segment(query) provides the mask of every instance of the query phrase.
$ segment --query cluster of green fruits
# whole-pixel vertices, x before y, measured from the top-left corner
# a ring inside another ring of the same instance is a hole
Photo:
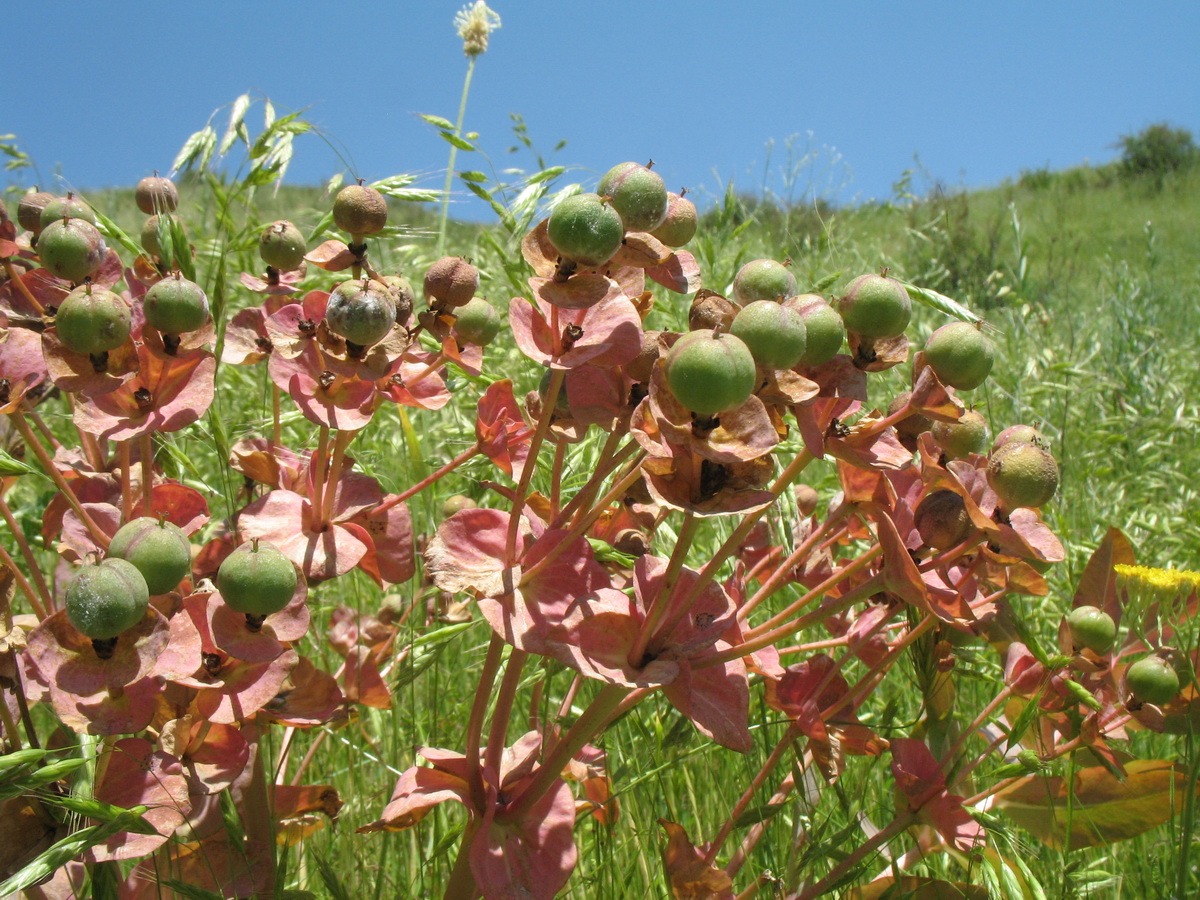
[[[1179,693],[1181,685],[1180,675],[1171,661],[1172,652],[1164,648],[1158,652],[1139,658],[1126,668],[1124,674],[1125,688],[1136,703],[1149,703],[1160,706],[1170,703]],[[1117,636],[1117,625],[1108,613],[1092,605],[1082,605],[1074,608],[1067,616],[1066,623],[1072,643],[1076,649],[1087,649],[1099,656],[1104,656],[1112,650]]]
[[[602,178],[595,193],[583,193],[563,199],[551,213],[547,225],[549,239],[564,261],[583,267],[599,267],[609,261],[621,247],[627,233],[647,233],[669,247],[681,247],[691,239],[696,230],[697,216],[695,206],[681,194],[669,192],[660,176],[648,167],[631,161],[614,166]]]
[[[106,558],[82,566],[65,591],[67,618],[81,634],[109,648],[119,635],[144,619],[151,597],[174,591],[191,570],[191,545],[184,531],[164,518],[140,517],[121,527],[112,538]],[[240,545],[220,564],[216,585],[226,605],[235,611],[260,620],[284,608],[296,592],[298,581],[296,568],[286,556],[275,547],[255,541]]]

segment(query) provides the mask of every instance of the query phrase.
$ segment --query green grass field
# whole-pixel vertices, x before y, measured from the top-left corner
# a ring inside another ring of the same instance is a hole
[[[1030,174],[998,188],[974,193],[949,192],[855,208],[787,208],[730,191],[704,214],[692,247],[708,287],[724,294],[741,263],[758,257],[789,258],[802,289],[888,266],[899,278],[946,294],[985,316],[998,350],[992,378],[973,395],[994,433],[1016,422],[1036,423],[1050,440],[1063,475],[1058,495],[1042,513],[1067,550],[1067,560],[1049,572],[1050,596],[1013,601],[1027,629],[1049,648],[1087,560],[1110,526],[1125,532],[1144,566],[1200,569],[1200,340],[1200,229],[1200,166],[1168,176],[1161,186],[1099,169]],[[378,818],[401,771],[414,764],[417,747],[462,748],[466,722],[491,632],[477,614],[467,626],[425,619],[423,605],[437,593],[418,576],[386,597],[359,571],[312,589],[313,629],[301,647],[323,669],[341,664],[321,636],[331,610],[341,604],[365,612],[416,602],[386,676],[395,700],[391,710],[363,709],[347,724],[296,733],[285,778],[311,750],[304,782],[334,785],[345,802],[339,821],[280,851],[282,885],[336,898],[438,897],[453,865],[466,815],[455,803],[438,807],[419,826],[401,833],[355,834],[355,829]],[[696,841],[711,839],[784,731],[784,721],[751,690],[753,751],[741,756],[707,741],[660,697],[652,697],[608,730],[603,743],[621,814],[611,829],[588,818],[575,830],[580,860],[563,896],[577,898],[667,898],[659,818],[681,823]],[[1129,841],[1074,851],[1051,849],[998,813],[984,813],[991,855],[965,864],[944,853],[925,858],[917,872],[982,887],[993,897],[1128,898],[1200,897],[1200,871],[1180,817]],[[828,871],[864,840],[864,822],[887,823],[894,799],[886,760],[853,756],[838,783],[796,791],[782,805],[768,806],[773,780],[756,795],[718,859],[723,862],[757,821],[769,825],[735,883],[735,895],[761,876],[758,897],[784,897],[801,879]],[[261,270],[253,249],[260,227],[277,218],[291,218],[308,234],[325,227],[329,196],[318,188],[249,188],[231,177],[203,175],[182,179],[183,219],[196,250],[197,278],[225,318],[258,300],[238,286],[238,272]],[[471,440],[476,400],[491,379],[513,377],[520,399],[541,377],[502,331],[480,378],[453,374],[454,401],[440,411],[383,409],[351,449],[356,466],[395,493],[444,463]],[[157,457],[167,473],[207,493],[214,526],[242,505],[240,476],[223,462],[231,443],[272,429],[272,390],[262,366],[220,368],[216,402],[200,422],[159,440]],[[514,226],[450,223],[446,246],[480,266],[483,293],[501,307],[526,290],[518,243],[536,214],[506,200]],[[921,728],[934,687],[933,647],[921,644],[882,683],[860,714],[883,734],[908,735]],[[393,202],[389,230],[370,252],[381,272],[402,271],[415,281],[436,256],[437,216],[433,203]],[[994,694],[1002,676],[998,653],[979,642],[957,653],[953,721],[964,726]],[[418,536],[434,535],[445,497],[460,493],[488,506],[495,469],[476,459],[409,502]],[[534,660],[525,668],[509,738],[521,735],[531,706],[551,715],[573,678],[565,666]],[[1196,737],[1139,733],[1131,741],[1134,756],[1197,763]],[[25,535],[36,535],[51,487],[24,478],[7,495]],[[566,496],[586,481],[605,436],[594,431],[570,453],[560,488]],[[882,873],[912,845],[905,837],[864,861],[831,896],[880,897],[844,891]],[[87,198],[136,240],[142,219],[128,192],[104,191]],[[686,329],[687,298],[658,289],[647,328]],[[702,565],[730,529],[724,520],[707,520],[690,549],[689,565]],[[315,447],[315,426],[285,406],[282,442],[295,450]],[[872,381],[870,404],[883,409],[908,382],[908,365]],[[827,504],[838,485],[832,465],[817,463],[804,475]],[[66,441],[71,413],[60,398],[42,404],[43,418]],[[915,345],[947,319],[921,307],[908,333]],[[679,520],[672,516],[656,534],[657,553],[669,555]],[[996,780],[990,760],[971,775],[976,791]],[[588,682],[569,708],[568,719],[582,711],[596,687]],[[329,276],[310,266],[307,287],[329,284]],[[565,186],[569,173],[546,180],[546,197]],[[266,740],[270,760],[281,750],[279,727]],[[548,465],[531,487],[550,493]],[[42,548],[38,559],[51,572],[54,551]]]

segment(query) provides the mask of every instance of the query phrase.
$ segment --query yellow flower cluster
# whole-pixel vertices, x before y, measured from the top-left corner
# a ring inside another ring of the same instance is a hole
[[[1200,572],[1185,570],[1163,569],[1134,565],[1116,564],[1113,570],[1123,578],[1136,584],[1162,594],[1175,595],[1182,591],[1188,591],[1200,588]]]

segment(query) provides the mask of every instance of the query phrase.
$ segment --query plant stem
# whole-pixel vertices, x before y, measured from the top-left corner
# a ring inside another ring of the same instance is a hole
[[[321,504],[321,522],[326,523],[333,521],[334,508],[337,491],[345,461],[346,449],[358,432],[339,429],[335,437],[333,454]]]
[[[55,465],[52,459],[33,433],[23,414],[14,410],[10,415],[27,446],[33,449],[43,470],[51,479],[63,494],[68,503],[76,513],[94,541],[103,549],[107,549],[111,539],[97,525],[81,504],[73,490]]]
[[[31,305],[39,316],[45,316],[45,308],[32,293],[16,271],[10,260],[6,258],[2,263],[11,283],[16,285],[19,292]]]
[[[443,895],[443,900],[475,900],[482,894],[476,883],[470,864],[470,849],[477,830],[474,815],[463,832],[458,853]]]
[[[34,610],[40,618],[45,618],[47,610],[54,610],[54,600],[31,548],[28,543],[2,493],[0,493],[0,511],[12,537],[16,543],[30,573],[36,583],[42,602],[38,601],[23,573],[17,568],[10,555],[4,552],[4,560],[29,598]]]
[[[454,167],[458,148],[451,144],[443,195],[441,212],[438,229],[438,239],[436,247],[436,257],[442,257],[444,253],[451,187],[453,183]],[[463,87],[454,135],[460,137],[476,58],[472,55],[469,59]]]
[[[375,514],[383,513],[403,502],[430,486],[468,461],[480,452],[479,444],[475,443],[439,469],[406,490],[386,500],[374,509]]]
[[[142,516],[153,516],[152,501],[153,473],[152,469],[153,463],[152,433],[148,432],[141,437],[141,481],[142,503]]]
[[[651,639],[657,635],[664,639],[669,635],[674,623],[668,622],[659,636],[659,627],[671,606],[671,600],[677,580],[699,524],[699,519],[689,510],[684,513],[684,519],[658,593],[651,601],[644,620],[629,655],[629,665],[634,668],[640,668]],[[681,611],[686,614],[686,606]]]
[[[511,822],[520,820],[557,780],[568,763],[585,744],[601,731],[618,710],[630,690],[620,685],[605,684],[587,708],[544,760],[533,779],[517,799],[506,809],[497,815],[497,821]]]
[[[465,752],[468,784],[471,792],[474,807],[481,810],[485,802],[485,793],[480,775],[480,755],[483,725],[491,695],[491,691],[500,665],[504,644],[500,638],[493,634],[490,641],[486,657],[480,675],[471,711],[468,718]]]
[[[550,426],[557,397],[565,377],[565,369],[552,369],[549,384],[534,434],[531,439],[528,458],[522,472],[512,506],[506,544],[506,559],[510,559],[516,554],[517,535],[526,497],[537,465],[537,456]]]
[[[485,755],[485,772],[490,771],[497,780],[496,788],[499,788],[501,761],[517,690],[525,664],[530,653],[513,648],[507,660],[503,677],[496,697]]]
[[[899,815],[887,826],[863,843],[858,846],[824,877],[810,887],[796,894],[794,900],[810,900],[820,896],[837,883],[864,858],[878,849],[907,828],[916,817],[916,812],[908,811]]]
[[[737,820],[743,813],[772,770],[777,766],[801,732],[794,722],[789,724],[783,736],[753,779],[750,785],[736,803],[717,835],[713,840],[705,856],[705,863],[713,864],[719,850],[732,831]]]

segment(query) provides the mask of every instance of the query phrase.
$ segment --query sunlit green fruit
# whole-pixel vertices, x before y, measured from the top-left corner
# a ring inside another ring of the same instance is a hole
[[[40,215],[40,226],[42,230],[54,221],[65,218],[82,219],[93,225],[98,224],[95,213],[89,204],[72,194],[68,194],[64,197],[55,197],[46,204]]]
[[[58,308],[54,322],[58,338],[67,349],[80,354],[97,354],[116,349],[128,340],[131,330],[131,308],[121,296],[109,290],[86,285],[75,288]]]
[[[41,219],[42,211],[48,203],[55,199],[55,195],[49,192],[39,191],[34,191],[24,194],[18,203],[17,212],[18,223],[26,230],[38,236],[42,230]]]
[[[938,490],[927,495],[918,505],[914,515],[915,525],[924,543],[935,550],[948,550],[962,543],[970,534],[972,525],[964,500],[959,494],[949,490]]]
[[[269,543],[253,541],[239,546],[220,565],[217,577],[217,586],[223,600],[234,611],[253,616],[268,616],[285,608],[295,593],[298,583],[297,568],[282,552]]]
[[[941,446],[947,457],[953,459],[963,459],[974,453],[983,453],[987,445],[988,433],[987,423],[981,414],[974,410],[966,410],[956,422],[934,421],[930,430],[937,444]]]
[[[435,261],[426,272],[424,278],[424,291],[427,298],[432,297],[444,308],[452,308],[462,306],[469,302],[474,296],[479,287],[480,279],[478,268],[469,261],[461,257],[448,256]]]
[[[611,198],[611,204],[620,216],[626,231],[651,232],[665,221],[669,205],[668,193],[662,178],[649,168],[634,162],[625,162],[610,169],[602,178],[597,189],[597,194]]]
[[[72,283],[81,283],[91,276],[100,266],[107,252],[105,242],[95,226],[83,219],[59,219],[44,227],[38,239],[38,255],[43,267],[56,276]]]
[[[179,197],[176,185],[168,178],[160,176],[148,176],[140,180],[135,188],[135,201],[140,211],[149,216],[165,212],[173,212],[178,208]]]
[[[191,570],[191,546],[182,529],[170,522],[152,517],[140,517],[129,522],[116,532],[108,550],[109,555],[131,562],[144,578],[151,595],[159,595],[175,589]]]
[[[961,390],[969,390],[978,387],[989,376],[994,360],[994,347],[992,341],[976,327],[968,323],[959,321],[946,324],[934,331],[926,343],[924,350],[926,359],[942,383]]]
[[[1117,629],[1111,616],[1099,608],[1089,605],[1082,605],[1071,610],[1067,617],[1067,623],[1073,646],[1088,649],[1099,655],[1106,654],[1112,647],[1116,639]]]
[[[649,232],[666,246],[677,248],[686,245],[696,233],[698,224],[698,214],[694,204],[679,193],[668,192],[668,204],[666,216],[661,224]]]
[[[734,335],[695,330],[681,336],[672,347],[665,361],[668,385],[672,393],[682,406],[702,416],[713,416],[741,406],[748,400],[756,385],[756,368],[753,355],[745,343]]]
[[[463,510],[477,508],[477,503],[471,498],[465,495],[457,494],[449,497],[444,500],[441,509],[443,518],[448,518]]]
[[[734,278],[732,291],[734,300],[741,306],[761,300],[781,301],[796,294],[796,278],[787,266],[772,259],[763,258],[751,261],[742,266]]]
[[[1167,704],[1176,697],[1180,689],[1179,675],[1168,661],[1157,655],[1151,655],[1138,660],[1130,665],[1125,672],[1125,683],[1127,688],[1137,701],[1162,706]]]
[[[1021,442],[1033,444],[1046,450],[1050,449],[1050,442],[1043,433],[1033,426],[1029,425],[1014,425],[1002,431],[996,438],[992,445],[991,451],[994,455],[1003,445],[1012,442]]]
[[[621,246],[624,234],[624,226],[620,215],[596,193],[584,193],[565,198],[553,210],[548,221],[548,238],[561,256],[584,266],[598,266],[609,260]]]
[[[455,310],[456,318],[453,330],[460,340],[470,344],[485,346],[491,343],[500,331],[501,321],[498,311],[483,297],[474,297],[466,304]]]
[[[842,318],[825,299],[813,293],[788,298],[783,305],[797,312],[805,324],[806,334],[806,349],[798,365],[807,368],[819,366],[833,359],[840,350],[845,339],[845,328]]]
[[[372,346],[384,338],[396,323],[396,307],[390,289],[368,278],[354,279],[340,283],[329,296],[326,311],[326,319],[329,329],[354,344],[365,347]]]
[[[305,238],[299,228],[292,221],[280,220],[270,224],[262,231],[259,241],[259,255],[266,265],[279,271],[295,271],[304,263],[304,257],[307,250]]]
[[[183,277],[178,272],[155,283],[147,292],[143,299],[143,312],[147,323],[161,333],[177,335],[197,330],[207,322],[209,315],[209,306],[205,292],[199,285]]]
[[[333,218],[337,227],[355,236],[375,234],[383,230],[387,223],[388,209],[386,199],[382,193],[376,189],[360,184],[354,184],[342,188],[336,196],[333,205]]]
[[[907,327],[911,314],[911,302],[903,285],[897,280],[877,274],[864,274],[850,282],[836,304],[847,330],[871,340],[895,337],[903,333]]]
[[[1003,508],[1007,510],[1018,508],[1039,508],[1051,500],[1057,489],[1059,478],[1058,466],[1052,454],[1048,451],[1033,444],[1021,442],[1008,442],[992,454],[988,464],[987,477],[990,485],[997,495]]]
[[[81,568],[67,588],[65,594],[67,616],[71,623],[80,633],[94,640],[105,640],[115,637],[140,622],[146,613],[150,594],[144,578],[133,564],[123,559],[110,557],[95,565],[88,565]]]
[[[733,321],[731,333],[746,343],[758,365],[768,369],[789,369],[796,365],[805,353],[806,337],[805,323],[796,312],[772,300],[753,301],[739,311]]]

